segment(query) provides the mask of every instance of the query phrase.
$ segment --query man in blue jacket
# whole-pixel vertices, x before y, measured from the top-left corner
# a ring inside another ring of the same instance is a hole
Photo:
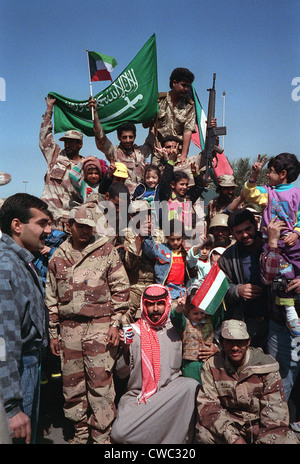
[[[0,226],[2,233],[2,238],[0,242],[0,337],[4,344],[5,348],[0,359],[0,388],[12,435],[15,440],[21,439],[27,443],[34,443],[38,411],[40,353],[42,346],[46,344],[45,317],[45,311],[42,282],[38,276],[32,264],[34,257],[32,252],[43,249],[47,236],[51,231],[49,224],[49,214],[46,203],[34,196],[23,193],[18,193],[8,198],[4,203],[0,211]]]

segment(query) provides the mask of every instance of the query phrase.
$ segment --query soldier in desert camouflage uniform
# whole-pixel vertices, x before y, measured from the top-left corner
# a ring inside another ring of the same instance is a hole
[[[125,270],[119,258],[117,250],[109,243],[106,237],[97,238],[93,233],[94,222],[91,210],[82,206],[71,211],[68,226],[72,235],[54,252],[49,264],[46,288],[46,303],[50,314],[49,330],[51,351],[57,355],[62,354],[62,367],[63,389],[65,400],[64,415],[73,421],[75,426],[75,436],[72,443],[87,443],[90,438],[96,443],[109,443],[110,427],[115,417],[114,399],[115,395],[112,372],[119,341],[120,317],[129,309],[129,281]],[[59,328],[61,339],[61,353],[58,335]]]
[[[217,180],[217,185],[216,192],[218,196],[209,201],[207,209],[207,218],[208,226],[214,215],[221,214],[225,211],[225,214],[229,210],[228,215],[231,210],[230,207],[235,203],[231,203],[235,200],[235,190],[237,186],[234,179],[234,175],[220,175]],[[243,205],[242,198],[239,196],[240,202],[236,207],[242,207]]]
[[[197,426],[197,442],[203,444],[294,444],[298,443],[297,437],[289,428],[289,415],[288,408],[285,398],[277,361],[269,355],[264,353],[261,348],[254,348],[249,346],[250,340],[246,325],[243,321],[231,319],[223,322],[221,329],[221,350],[207,360],[202,367],[202,387],[197,397],[199,417],[199,422]]]
[[[180,159],[183,163],[187,159],[192,134],[195,130],[196,124],[196,117],[194,101],[187,96],[187,94],[191,84],[194,80],[194,76],[192,72],[185,68],[177,68],[172,71],[170,78],[170,91],[165,93],[160,93],[158,101],[159,111],[155,121],[154,122],[155,146],[159,147],[163,138],[172,135],[177,137],[180,141],[179,147]],[[158,165],[161,161],[161,155],[156,149],[151,160],[152,164]],[[144,123],[144,128],[148,125]]]
[[[47,204],[54,217],[53,224],[54,229],[64,231],[64,227],[67,222],[69,212],[75,202],[82,203],[82,199],[71,184],[68,172],[84,158],[78,154],[82,146],[83,136],[80,132],[73,130],[67,131],[65,135],[58,140],[64,141],[64,149],[62,150],[53,138],[51,121],[53,109],[56,99],[47,97],[49,98],[45,98],[47,106],[40,129],[39,140],[39,146],[47,162],[47,172],[45,176],[45,183],[43,192],[41,197]]]
[[[97,148],[102,152],[103,152],[109,162],[112,163],[116,161],[126,165],[128,173],[128,177],[125,182],[125,184],[128,188],[131,195],[139,183],[143,181],[144,175],[145,161],[153,152],[154,137],[151,132],[146,139],[144,144],[140,146],[135,145],[134,143],[136,136],[136,129],[134,123],[124,123],[117,128],[117,134],[120,144],[116,147],[114,147],[110,140],[106,136],[99,119],[97,111],[97,105],[94,99],[90,96],[89,103],[89,107],[94,109],[94,124],[95,140]]]

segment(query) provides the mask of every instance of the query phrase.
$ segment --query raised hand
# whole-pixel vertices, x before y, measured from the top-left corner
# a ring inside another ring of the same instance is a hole
[[[252,166],[250,180],[254,182],[256,181],[262,169],[263,168],[267,161],[267,155],[261,155],[259,154],[257,159]]]
[[[45,99],[47,107],[48,110],[51,111],[53,110],[53,106],[54,106],[56,102],[56,98],[50,97],[48,94],[46,98],[45,96]]]

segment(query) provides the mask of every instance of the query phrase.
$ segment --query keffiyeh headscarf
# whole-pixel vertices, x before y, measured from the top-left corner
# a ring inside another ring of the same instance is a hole
[[[141,349],[142,371],[142,389],[138,399],[139,403],[144,402],[157,391],[160,377],[160,346],[156,331],[157,328],[164,327],[168,319],[171,306],[171,298],[167,288],[158,284],[152,284],[144,292],[141,299],[141,318],[137,323],[140,327]],[[163,314],[157,322],[152,322],[148,315],[146,304],[146,300],[152,302],[165,300],[165,309]]]

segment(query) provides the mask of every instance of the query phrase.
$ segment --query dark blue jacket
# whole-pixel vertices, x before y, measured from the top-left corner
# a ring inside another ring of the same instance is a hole
[[[42,280],[30,266],[34,257],[28,250],[20,246],[7,234],[3,234],[0,243],[0,339],[2,343],[0,361],[0,390],[7,416],[11,417],[21,410],[22,397],[19,368],[22,356],[45,346],[47,342],[47,336],[45,320],[46,309],[44,301]]]

